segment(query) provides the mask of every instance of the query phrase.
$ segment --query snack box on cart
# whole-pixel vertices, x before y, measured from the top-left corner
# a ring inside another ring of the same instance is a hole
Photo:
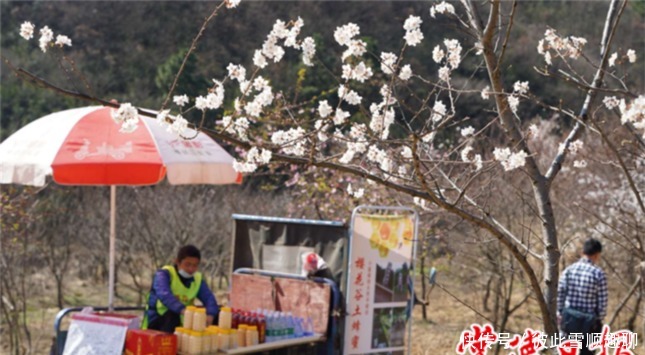
[[[176,335],[154,330],[150,330],[132,329],[127,331],[124,355],[173,355],[177,354],[177,340]]]

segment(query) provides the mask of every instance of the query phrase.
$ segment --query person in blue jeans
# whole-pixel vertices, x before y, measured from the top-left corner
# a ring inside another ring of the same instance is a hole
[[[199,299],[206,308],[207,320],[207,325],[213,324],[219,314],[219,307],[213,294],[198,269],[201,258],[201,252],[194,245],[186,245],[179,249],[178,253],[173,265],[166,265],[156,272],[153,280],[146,307],[142,328],[163,331],[169,333],[174,333],[176,327],[182,326],[182,318],[187,306],[193,305],[195,298]]]

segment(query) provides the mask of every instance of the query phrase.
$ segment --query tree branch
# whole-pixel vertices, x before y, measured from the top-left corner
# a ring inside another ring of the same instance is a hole
[[[178,81],[182,73],[187,62],[189,57],[196,48],[197,43],[202,36],[208,24],[216,15],[219,10],[225,3],[223,0],[211,13],[209,17],[206,18],[201,27],[198,33],[193,40],[189,49],[185,55],[179,70],[176,74],[172,84],[164,101],[159,111],[164,110],[174,91]]]
[[[586,122],[588,112],[594,103],[598,92],[597,88],[601,86],[608,61],[609,53],[609,47],[617,29],[619,20],[623,12],[627,2],[625,0],[616,16],[613,9],[618,0],[612,0],[605,24],[605,28],[603,32],[603,38],[601,42],[605,44],[603,48],[601,63],[596,72],[591,87],[588,92],[580,112],[579,116],[582,122]],[[576,140],[582,132],[585,126],[578,121],[563,143],[563,148],[556,156],[552,162],[545,176],[549,184],[551,184],[561,169],[564,161],[567,155],[568,148],[572,142]]]
[[[627,303],[639,285],[641,280],[641,275],[638,275],[637,279],[635,281],[632,285],[627,293],[623,298],[617,307],[609,322],[609,326],[612,327],[614,322],[618,316],[621,311]]]
[[[513,26],[514,17],[515,15],[515,11],[517,7],[517,1],[514,0],[513,3],[512,7],[508,26],[506,31],[505,36],[498,62],[499,62],[497,69],[498,71],[500,67],[501,67],[504,57],[509,39],[510,37],[510,33]]]

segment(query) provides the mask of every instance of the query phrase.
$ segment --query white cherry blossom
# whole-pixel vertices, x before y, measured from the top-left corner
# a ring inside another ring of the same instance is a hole
[[[20,36],[24,38],[25,40],[29,40],[33,38],[33,34],[35,29],[35,26],[30,22],[26,21],[21,24],[20,31]]]
[[[57,45],[61,47],[65,45],[68,46],[72,46],[72,42],[70,38],[68,36],[62,35],[58,35],[56,38],[55,45]]]
[[[314,39],[312,37],[308,37],[303,40],[302,48],[303,54],[303,63],[307,66],[313,66],[313,62],[312,61],[314,57],[316,52],[315,43]]]
[[[390,74],[394,73],[395,65],[397,60],[397,56],[395,54],[388,52],[382,52],[380,56],[381,62],[381,70],[386,74]]]
[[[455,14],[455,10],[453,5],[444,1],[441,2],[441,3],[434,5],[430,8],[430,16],[435,19],[436,14]]]
[[[586,160],[576,160],[573,162],[573,166],[576,168],[582,169],[588,166]]]
[[[318,111],[319,115],[323,118],[327,117],[328,116],[333,112],[333,108],[329,105],[327,100],[324,100],[319,102]]]
[[[525,161],[527,156],[526,152],[520,151],[513,154],[509,148],[495,148],[493,153],[495,160],[500,161],[505,171],[510,171],[516,169],[525,165]]]
[[[177,95],[173,96],[173,101],[177,106],[182,107],[186,105],[189,101],[189,100],[188,96],[184,94],[185,95]]]
[[[409,64],[402,67],[399,76],[400,79],[405,81],[409,80],[412,76],[413,73]]]
[[[49,44],[53,39],[54,34],[52,30],[47,26],[41,28],[40,33],[41,36],[39,40],[39,45],[40,49],[44,52],[46,52]]]
[[[475,133],[475,129],[471,126],[467,126],[469,127],[462,128],[460,132],[463,137],[467,137],[471,136]]]
[[[445,56],[445,52],[443,51],[439,45],[436,45],[433,50],[432,56],[433,60],[437,63],[441,63]]]
[[[346,119],[350,116],[349,112],[343,110],[337,107],[335,115],[333,118],[333,121],[335,125],[340,125],[344,123]]]
[[[262,69],[266,67],[268,63],[265,56],[263,55],[261,50],[257,50],[254,52],[253,61],[254,65]]]
[[[343,26],[337,27],[334,33],[334,37],[338,44],[345,46],[349,46],[352,39],[356,36],[360,34],[360,27],[353,23],[349,23]]]
[[[618,57],[618,53],[617,52],[613,52],[615,53],[612,53],[608,60],[608,66],[610,67],[614,67],[615,65],[615,63]]]
[[[528,93],[529,89],[529,85],[528,81],[520,82],[521,81],[516,81],[514,85],[514,92],[515,92],[521,95]]]
[[[636,53],[633,49],[628,49],[627,53],[628,61],[631,63],[635,63],[637,58]]]
[[[424,38],[424,36],[422,32],[418,29],[415,30],[406,32],[407,33],[403,36],[408,46],[415,46],[421,43],[421,42]]]
[[[482,99],[487,100],[490,98],[490,86],[486,86],[481,92],[481,95]]]
[[[226,6],[226,7],[230,9],[233,8],[237,7],[240,4],[241,0],[225,0]]]

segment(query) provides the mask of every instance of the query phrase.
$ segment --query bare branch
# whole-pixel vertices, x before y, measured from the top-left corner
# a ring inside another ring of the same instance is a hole
[[[605,24],[602,42],[608,44],[604,47],[604,52],[601,53],[602,57],[601,63],[595,74],[591,87],[588,92],[581,110],[579,116],[582,122],[587,122],[587,114],[594,102],[598,92],[596,89],[600,87],[602,83],[609,56],[609,46],[614,36],[617,29],[619,20],[625,8],[627,2],[624,1],[617,15],[612,9],[619,0],[612,0]],[[572,142],[578,138],[584,127],[579,121],[574,127],[562,144],[564,148],[556,156],[552,162],[545,176],[549,184],[551,184],[559,172],[566,157],[568,148]]]
[[[225,0],[215,7],[215,9],[211,13],[205,20],[202,25],[198,33],[193,40],[189,49],[185,55],[179,70],[176,75],[165,99],[159,111],[164,110],[170,99],[175,89],[177,83],[191,54],[196,48],[197,43],[202,36],[208,24],[216,15],[219,10],[225,3]]]
[[[501,52],[499,56],[499,64],[497,70],[501,67],[504,57],[509,39],[510,39],[510,33],[513,26],[514,17],[515,15],[515,11],[517,7],[517,1],[513,1],[513,3],[508,24],[503,43]]]
[[[627,293],[620,302],[617,307],[609,321],[608,324],[611,328],[613,326],[614,322],[622,310],[636,290],[639,285],[640,285],[641,280],[641,276],[640,274],[632,285]]]

